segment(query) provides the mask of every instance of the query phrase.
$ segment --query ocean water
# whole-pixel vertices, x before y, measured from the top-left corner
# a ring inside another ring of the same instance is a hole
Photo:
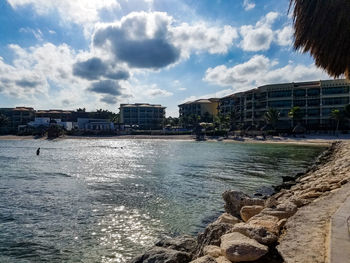
[[[252,195],[258,187],[281,183],[281,175],[290,175],[303,170],[324,148],[320,147],[283,145],[245,144],[218,142],[207,142],[152,140],[126,140],[90,139],[88,140],[60,140],[56,141],[36,140],[0,141],[0,262],[126,262],[149,247],[160,238],[182,234],[194,234],[203,229],[205,225],[223,211],[222,191],[229,189],[237,189]],[[35,155],[37,147],[42,147],[40,156]]]

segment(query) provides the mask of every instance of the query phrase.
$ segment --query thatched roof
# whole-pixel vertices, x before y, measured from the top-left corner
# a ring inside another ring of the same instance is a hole
[[[294,16],[295,40],[294,45],[295,49],[300,49],[304,52],[310,52],[314,58],[316,65],[325,69],[330,76],[338,77],[344,74],[350,80],[350,0],[290,0],[291,7],[294,7],[293,18]]]

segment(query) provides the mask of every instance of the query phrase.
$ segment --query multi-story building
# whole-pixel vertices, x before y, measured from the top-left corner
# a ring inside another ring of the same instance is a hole
[[[0,113],[4,115],[8,118],[8,122],[6,126],[9,132],[10,131],[17,131],[18,126],[23,125],[27,125],[29,122],[34,120],[35,116],[35,111],[33,108],[29,107],[16,107],[14,108],[0,108]]]
[[[135,126],[141,129],[162,129],[165,118],[165,107],[158,104],[137,103],[135,104],[121,104],[119,109],[120,111],[120,122],[126,125]]]
[[[305,126],[310,129],[329,129],[331,124],[330,114],[333,109],[343,109],[350,101],[350,82],[341,78],[340,80],[330,80],[279,84],[267,85],[259,87],[255,89],[244,92],[233,94],[220,99],[219,110],[219,114],[227,114],[234,111],[236,122],[246,127],[253,126],[263,126],[265,122],[264,117],[265,112],[270,108],[277,109],[280,113],[279,127],[287,129],[292,127],[292,121],[288,117],[288,113],[292,107],[299,106],[304,117],[302,121]]]
[[[201,99],[193,101],[191,101],[178,105],[179,109],[179,116],[180,118],[193,116],[195,115],[208,118],[213,119],[213,117],[218,115],[218,113],[219,99],[215,98],[211,98],[209,99]]]

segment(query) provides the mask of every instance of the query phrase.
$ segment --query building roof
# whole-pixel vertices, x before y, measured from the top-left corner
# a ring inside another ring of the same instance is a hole
[[[186,105],[191,104],[206,104],[216,102],[220,101],[219,100],[219,98],[210,98],[208,99],[200,99],[193,101],[189,101],[179,105],[178,106]]]
[[[35,110],[31,107],[17,107],[12,110],[16,111],[33,111]]]
[[[143,103],[136,103],[134,104],[120,104],[120,108],[125,107],[132,107],[136,108],[140,107],[157,108],[167,108],[159,104],[155,104]]]

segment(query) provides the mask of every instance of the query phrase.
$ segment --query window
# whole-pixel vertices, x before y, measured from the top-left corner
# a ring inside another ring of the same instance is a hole
[[[310,106],[319,106],[320,104],[320,100],[318,99],[311,99],[307,101],[307,105]]]
[[[307,113],[309,117],[310,116],[319,116],[320,114],[320,109],[308,109]]]
[[[313,89],[308,89],[307,93],[309,97],[310,96],[319,96],[320,94],[320,89],[318,88],[311,88]]]
[[[292,91],[290,90],[285,90],[283,91],[273,91],[269,92],[269,98],[285,97],[290,97],[292,95]]]
[[[306,105],[306,100],[297,100],[295,101],[294,102],[294,106],[298,106],[302,107]]]
[[[322,91],[323,95],[338,94],[350,93],[349,92],[349,88],[347,87],[342,86],[338,87],[326,87],[322,88]]]
[[[270,101],[269,103],[269,107],[273,108],[284,107],[291,107],[292,103],[292,101],[290,100],[284,100],[280,101]]]
[[[306,90],[304,89],[296,89],[298,90],[294,90],[294,96],[297,97],[304,97],[306,94]]]
[[[324,106],[325,105],[333,105],[348,104],[349,102],[349,98],[347,97],[342,97],[338,98],[327,98],[322,100]]]

